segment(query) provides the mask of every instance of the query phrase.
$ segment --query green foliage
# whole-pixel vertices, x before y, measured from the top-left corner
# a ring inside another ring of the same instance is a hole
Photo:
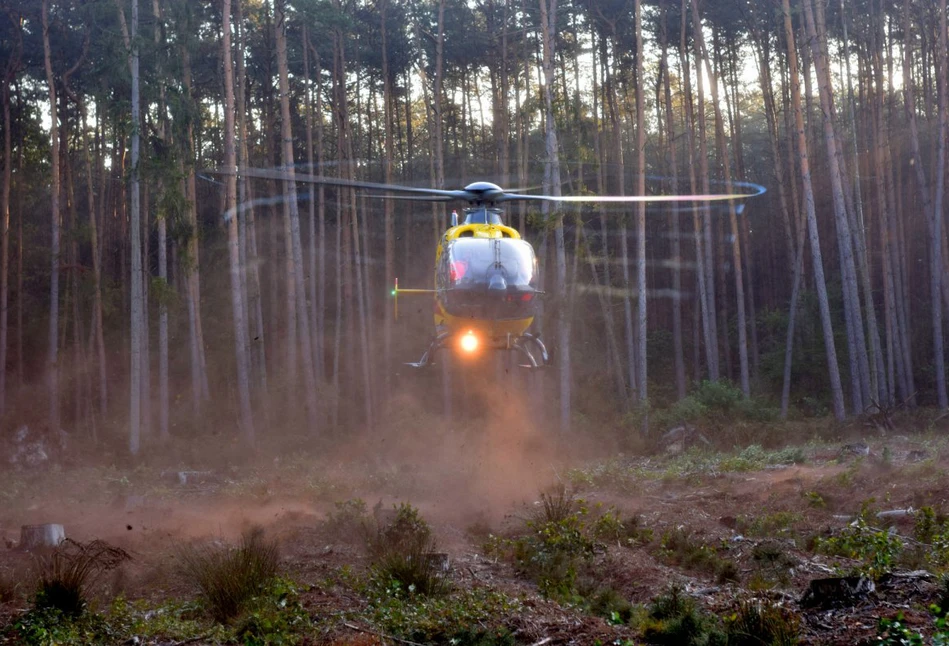
[[[131,558],[125,551],[98,540],[87,543],[81,543],[67,539],[47,556],[38,560],[39,572],[37,589],[34,598],[34,607],[39,610],[54,610],[66,616],[75,617],[83,613],[87,605],[87,587],[102,573],[116,568]]]
[[[891,571],[903,549],[903,542],[898,536],[882,529],[874,528],[868,525],[864,514],[863,514],[837,534],[828,538],[818,537],[815,542],[814,550],[819,553],[856,560],[861,563],[853,569],[852,573],[869,576],[875,579]]]
[[[705,380],[688,396],[678,401],[666,410],[657,412],[656,421],[663,427],[685,422],[702,422],[713,425],[720,425],[735,420],[756,421],[760,422],[771,421],[777,418],[777,411],[762,400],[752,397],[745,397],[740,388],[725,380],[713,381]]]
[[[359,539],[365,540],[368,531],[369,523],[366,503],[361,499],[356,498],[343,501],[334,502],[335,510],[329,513],[324,523],[324,528],[330,537],[347,542],[353,542]]]
[[[312,622],[301,602],[296,587],[289,581],[277,578],[270,585],[266,595],[258,598],[254,606],[243,618],[234,634],[243,646],[272,646],[298,644],[304,642]]]
[[[740,532],[749,536],[770,537],[780,534],[786,534],[795,525],[803,521],[803,517],[800,513],[787,511],[778,511],[758,516],[740,516],[737,520],[737,527]]]
[[[878,635],[875,642],[881,646],[924,646],[925,642],[922,634],[909,628],[905,623],[905,618],[902,612],[899,612],[895,618],[880,618],[878,625]]]
[[[457,589],[441,596],[433,596],[416,594],[395,581],[388,581],[374,574],[370,578],[364,591],[369,604],[368,619],[380,632],[419,643],[438,643],[471,646],[514,646],[514,636],[503,626],[503,618],[519,615],[523,610],[519,600],[507,596],[500,592],[479,587]]]
[[[752,559],[758,571],[757,587],[771,587],[765,584],[772,581],[784,584],[788,583],[790,579],[789,572],[796,564],[795,560],[789,555],[784,547],[776,543],[767,541],[756,545],[752,551]]]
[[[667,561],[684,568],[714,575],[719,582],[737,581],[739,577],[736,564],[729,559],[722,558],[716,549],[696,540],[690,531],[682,527],[677,527],[663,534],[660,543],[660,553]]]
[[[246,532],[236,548],[209,544],[189,546],[179,550],[183,576],[199,589],[214,620],[223,623],[239,615],[251,600],[262,594],[276,577],[279,561],[277,543],[265,539],[259,527]]]
[[[663,646],[725,646],[726,638],[714,618],[700,611],[692,598],[687,596],[678,586],[672,586],[666,593],[654,599],[650,606],[647,617],[643,620],[640,628],[644,640],[651,644]]]
[[[749,601],[740,603],[736,611],[724,619],[728,646],[793,646],[799,643],[800,621],[796,615],[787,609],[776,605],[768,601]]]
[[[49,607],[35,607],[19,617],[12,627],[13,638],[18,642],[32,646],[84,646],[88,644],[121,643],[122,633],[113,626],[100,614],[91,612],[75,615],[66,614],[55,608]]]
[[[414,594],[435,595],[446,593],[450,585],[445,576],[442,564],[434,553],[436,546],[430,526],[420,515],[417,509],[405,502],[396,507],[395,517],[388,524],[379,524],[374,532],[367,535],[367,549],[373,564],[373,569],[377,576]]]

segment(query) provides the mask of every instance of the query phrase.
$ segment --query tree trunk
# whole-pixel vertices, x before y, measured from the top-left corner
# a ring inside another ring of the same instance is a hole
[[[738,211],[733,201],[729,200],[728,204],[730,229],[732,240],[732,257],[734,278],[735,282],[739,355],[740,377],[742,391],[746,397],[750,396],[750,378],[748,357],[747,326],[745,315],[745,298],[742,267],[741,237],[737,219]],[[699,49],[697,53],[704,61],[710,84],[715,123],[716,139],[724,170],[724,176],[727,192],[732,193],[731,163],[726,144],[723,120],[720,107],[718,87],[718,79],[707,54],[704,39],[701,35],[701,29],[694,33]]]
[[[859,294],[853,247],[853,234],[846,206],[842,176],[841,162],[835,129],[832,90],[824,47],[826,43],[824,34],[818,29],[810,0],[803,0],[805,26],[811,46],[816,73],[831,185],[842,275],[841,276],[844,299],[844,311],[847,327],[848,353],[850,357],[853,405],[856,412],[862,413],[870,402],[870,374],[863,318],[859,300]]]
[[[305,399],[310,430],[316,432],[318,428],[317,415],[316,383],[313,361],[312,338],[310,332],[310,322],[306,305],[303,259],[294,165],[293,144],[290,115],[286,33],[286,13],[285,0],[276,0],[274,4],[275,12],[275,38],[279,78],[282,150],[281,161],[288,179],[284,182],[284,197],[289,208],[290,234],[287,243],[293,269],[293,288],[300,334],[301,355],[304,377]]]
[[[681,272],[682,264],[679,211],[672,207],[669,211],[669,219],[671,235],[671,259],[673,266],[673,336],[676,389],[678,400],[687,396],[687,386],[683,346],[682,315],[682,289]],[[679,194],[676,133],[668,61],[668,43],[667,26],[668,8],[663,1],[660,31],[661,47],[660,70],[665,112],[668,153],[667,175],[671,177],[670,186],[672,195]]]
[[[836,418],[841,421],[845,416],[843,394],[836,354],[829,304],[824,277],[818,228],[807,146],[807,135],[801,107],[801,98],[796,49],[789,4],[789,0],[782,0],[782,7],[784,18],[784,28],[790,69],[791,97],[797,134],[797,146],[807,219],[808,234],[811,247],[815,285],[818,297],[831,390],[832,409]]]
[[[701,209],[704,237],[702,243],[704,247],[704,256],[703,260],[705,274],[704,281],[705,301],[708,313],[706,341],[709,373],[712,381],[717,381],[720,377],[717,323],[715,313],[716,306],[715,287],[715,270],[713,256],[713,247],[712,222],[710,209],[706,206]],[[700,39],[693,37],[693,43],[697,72],[698,133],[699,141],[699,171],[701,178],[701,190],[704,195],[710,193],[705,112],[704,76],[701,71]],[[702,28],[698,8],[698,0],[691,0],[693,34],[701,33]]]
[[[235,356],[237,372],[239,428],[244,441],[251,446],[255,444],[255,433],[250,396],[249,353],[248,348],[249,344],[247,322],[245,318],[246,311],[243,301],[242,271],[239,244],[237,190],[237,166],[233,62],[231,50],[231,0],[222,0],[222,51],[224,78],[224,165],[228,172],[225,176],[225,213],[227,232],[230,282],[235,343]]]
[[[647,336],[648,330],[647,307],[645,202],[638,202],[636,218],[637,242],[637,353],[636,370],[639,384],[639,402],[648,403],[647,360]],[[644,86],[645,81],[644,68],[644,49],[642,33],[642,23],[641,0],[634,0],[634,16],[636,40],[636,77],[637,151],[637,195],[645,195],[645,127]],[[645,435],[648,431],[648,412],[643,417],[642,431]]]
[[[51,204],[52,238],[50,252],[51,271],[48,352],[46,375],[48,386],[48,414],[49,432],[56,434],[60,429],[60,405],[58,365],[59,285],[61,207],[60,202],[60,145],[56,88],[52,62],[48,20],[49,0],[42,0],[42,28],[45,68],[48,87],[51,125]],[[133,68],[133,89],[137,89],[137,69]],[[133,12],[136,6],[133,1]]]
[[[544,88],[546,157],[544,176],[545,193],[556,196],[561,194],[560,166],[556,124],[553,111],[553,99],[555,44],[557,0],[540,0],[541,35],[543,50],[542,64],[544,76]],[[562,433],[569,432],[571,423],[571,385],[570,344],[566,306],[566,261],[563,218],[558,206],[558,212],[555,216],[555,236],[558,312],[558,342],[560,405],[560,429]],[[544,202],[544,215],[549,218],[550,202]]]

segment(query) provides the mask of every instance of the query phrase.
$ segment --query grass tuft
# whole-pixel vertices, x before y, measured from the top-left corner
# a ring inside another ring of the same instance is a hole
[[[86,608],[88,587],[100,574],[114,569],[131,558],[128,553],[103,541],[97,540],[86,543],[66,539],[48,555],[39,559],[38,564],[39,573],[37,588],[34,598],[34,606],[38,609],[48,609],[58,611],[64,615],[75,617],[81,615]]]
[[[277,542],[264,539],[262,528],[254,528],[244,534],[240,543],[236,548],[208,544],[187,546],[180,551],[183,575],[200,590],[208,605],[208,610],[216,621],[223,623],[239,615],[249,601],[263,592],[276,576],[279,562]]]
[[[747,601],[740,604],[734,614],[726,618],[726,628],[727,642],[729,646],[794,646],[799,643],[800,623],[798,617],[789,610],[767,601]]]

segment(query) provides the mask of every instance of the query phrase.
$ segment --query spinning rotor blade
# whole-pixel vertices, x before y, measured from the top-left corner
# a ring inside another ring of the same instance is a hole
[[[453,201],[454,198],[439,196],[416,196],[394,195],[368,194],[365,197],[376,199],[406,200],[420,202],[446,202]]]
[[[529,201],[552,202],[581,203],[644,203],[695,202],[707,202],[745,199],[763,194],[767,190],[762,185],[745,182],[731,182],[732,186],[749,189],[755,192],[745,193],[731,193],[684,195],[637,195],[627,196],[593,195],[559,196],[506,193],[497,201]]]
[[[475,182],[460,190],[450,190],[404,186],[381,183],[349,180],[288,171],[279,169],[243,168],[231,171],[217,170],[208,172],[220,175],[234,175],[281,181],[292,181],[378,191],[386,194],[373,194],[368,197],[380,199],[414,200],[431,202],[464,201],[474,204],[488,205],[497,203],[517,201],[575,203],[653,203],[708,202],[745,199],[763,194],[767,189],[761,185],[745,182],[731,182],[732,189],[749,189],[748,193],[726,193],[687,195],[630,195],[626,196],[606,195],[586,195],[556,196],[505,191],[495,184],[488,182]]]
[[[299,173],[291,174],[285,170],[252,168],[245,167],[234,171],[218,170],[208,172],[225,175],[233,175],[283,181],[291,180],[299,182],[392,192],[408,193],[432,197],[438,197],[444,200],[458,199],[463,200],[468,199],[468,193],[464,191],[409,187],[380,183],[357,181]],[[402,199],[412,199],[406,197]]]

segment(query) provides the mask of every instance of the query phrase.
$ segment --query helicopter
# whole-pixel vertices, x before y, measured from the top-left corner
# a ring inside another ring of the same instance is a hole
[[[439,238],[435,251],[433,288],[400,288],[397,277],[391,293],[396,320],[399,295],[427,295],[434,298],[434,334],[420,360],[406,364],[419,369],[431,366],[438,351],[448,349],[464,355],[473,355],[484,349],[517,352],[526,362],[520,366],[531,369],[543,368],[550,363],[550,355],[539,335],[530,332],[543,291],[538,288],[539,266],[533,248],[516,229],[504,223],[502,203],[522,201],[556,203],[585,202],[630,203],[735,201],[764,193],[764,187],[746,182],[732,182],[730,186],[752,189],[754,193],[729,193],[698,195],[650,195],[616,196],[588,195],[558,196],[506,191],[496,184],[485,181],[472,182],[459,191],[357,181],[271,169],[239,168],[235,173],[250,177],[330,185],[377,192],[369,197],[436,202],[466,202],[463,219],[453,210],[449,227]]]

